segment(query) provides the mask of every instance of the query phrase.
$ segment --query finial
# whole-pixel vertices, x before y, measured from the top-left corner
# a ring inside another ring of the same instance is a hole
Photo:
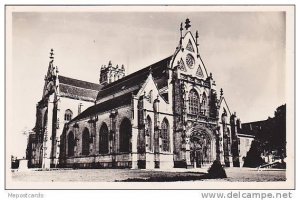
[[[220,96],[223,96],[223,89],[221,88],[220,92]]]
[[[108,67],[111,67],[112,65],[111,59],[108,64]]]
[[[121,69],[124,70],[125,69],[123,64],[122,63]]]
[[[187,31],[191,26],[190,23],[190,20],[187,18],[185,22],[185,27]]]
[[[54,59],[54,52],[52,48],[51,47],[50,56],[49,58],[52,60]]]
[[[183,27],[182,26],[183,24],[181,22],[180,29],[180,46],[182,46],[182,40],[183,38],[182,33]]]
[[[212,73],[210,71],[210,77],[212,80],[213,76],[212,78]]]
[[[196,46],[199,46],[198,42],[199,34],[198,36],[198,31],[196,31]]]
[[[57,65],[56,68],[56,72],[58,75],[59,71]]]
[[[149,74],[151,74],[152,76],[153,71],[152,70],[152,66],[150,66],[149,70]]]

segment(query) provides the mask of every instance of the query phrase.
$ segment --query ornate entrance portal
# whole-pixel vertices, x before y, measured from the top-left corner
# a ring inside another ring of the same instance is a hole
[[[215,154],[214,150],[215,150],[214,144],[215,144],[214,139],[212,134],[210,134],[208,130],[204,129],[201,126],[201,129],[194,127],[193,127],[191,131],[190,140],[190,158],[191,164],[195,167],[204,167],[211,164],[215,159]]]

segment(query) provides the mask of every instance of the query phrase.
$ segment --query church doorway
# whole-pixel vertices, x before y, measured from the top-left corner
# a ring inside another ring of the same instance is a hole
[[[213,161],[213,156],[212,139],[209,134],[205,131],[197,131],[192,133],[190,141],[191,143],[190,151],[191,159],[191,163],[194,164],[194,167],[198,167],[198,168],[206,166],[212,163]]]

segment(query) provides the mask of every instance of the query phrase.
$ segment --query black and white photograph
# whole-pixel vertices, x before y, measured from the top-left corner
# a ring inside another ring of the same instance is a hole
[[[197,189],[293,189],[295,185],[295,150],[294,33],[294,5],[270,6],[203,6],[199,5],[171,6],[98,6],[36,6],[6,5],[5,10],[6,63],[5,68],[5,153],[5,184],[7,189]]]

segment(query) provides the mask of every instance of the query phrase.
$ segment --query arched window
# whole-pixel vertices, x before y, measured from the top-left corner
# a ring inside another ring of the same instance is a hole
[[[225,108],[223,108],[222,118],[220,119],[222,119],[222,123],[225,124],[227,123],[227,112]]]
[[[87,128],[85,128],[82,135],[82,155],[89,155],[89,142],[90,138],[89,131]]]
[[[163,121],[162,120],[161,129],[161,133],[162,147],[162,151],[166,151],[164,152],[170,151],[170,143],[169,128],[169,124],[167,119],[165,117]]]
[[[74,151],[75,141],[73,132],[70,132],[68,135],[68,156],[74,156]]]
[[[120,152],[130,152],[131,150],[131,141],[132,129],[130,120],[127,118],[125,118],[121,123],[119,131],[119,148]]]
[[[64,120],[66,121],[70,121],[72,118],[73,113],[72,112],[70,109],[68,109],[65,111]]]
[[[206,106],[207,102],[207,97],[205,92],[203,92],[202,99],[202,105],[205,106]]]
[[[153,92],[154,91],[150,90],[149,95],[149,102],[152,103],[153,99]]]
[[[150,117],[148,116],[147,115],[146,124],[146,132],[148,148],[151,152],[153,148],[153,140],[152,121]]]
[[[199,96],[197,92],[195,91],[197,90],[192,89],[189,94],[189,99],[188,97],[189,105],[189,113],[192,114],[193,114],[197,115],[199,112]]]
[[[204,92],[203,92],[201,104],[201,114],[205,115],[206,113],[207,99],[206,93]]]
[[[106,124],[107,123],[103,123],[100,129],[99,142],[99,153],[101,154],[105,154],[109,152],[108,137],[108,128]]]

